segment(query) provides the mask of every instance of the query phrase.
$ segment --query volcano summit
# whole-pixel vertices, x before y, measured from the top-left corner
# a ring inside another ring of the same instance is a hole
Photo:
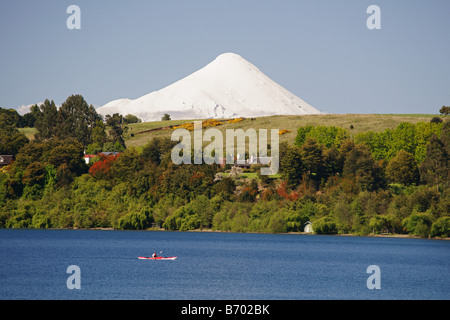
[[[148,94],[134,100],[122,99],[112,101],[97,109],[98,113],[104,115],[118,113],[124,115],[133,114],[141,118],[144,122],[160,120],[164,114],[169,114],[173,120],[178,119],[194,119],[252,117],[279,115],[295,115],[318,114],[322,113],[269,78],[252,64],[237,54],[231,53],[226,53],[219,56],[205,67],[163,89]]]

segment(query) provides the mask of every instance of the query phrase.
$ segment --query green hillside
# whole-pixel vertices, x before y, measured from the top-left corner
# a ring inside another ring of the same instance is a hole
[[[447,238],[450,233],[450,155],[450,122],[443,116],[433,120],[434,115],[334,115],[278,116],[246,119],[208,120],[202,122],[203,127],[219,129],[225,138],[227,129],[242,130],[278,129],[280,139],[278,172],[271,176],[263,175],[261,165],[238,167],[229,165],[189,164],[177,165],[172,158],[173,144],[169,139],[177,125],[191,129],[193,120],[161,121],[123,125],[120,116],[106,117],[106,124],[97,118],[95,125],[84,123],[83,130],[72,130],[73,118],[62,113],[60,124],[41,115],[35,129],[10,126],[0,128],[0,134],[7,139],[5,145],[15,156],[15,162],[0,169],[0,228],[109,228],[131,230],[163,229],[185,231],[198,229],[239,232],[302,232],[308,220],[317,234],[344,234],[367,235],[390,234]],[[99,155],[86,165],[83,152],[94,154],[95,147],[108,151],[121,151],[120,155]],[[73,95],[69,100],[82,100]]]
[[[429,122],[434,115],[424,114],[412,114],[408,115],[394,114],[324,114],[322,115],[288,116],[277,116],[253,118],[248,118],[241,122],[228,124],[228,120],[223,120],[223,125],[215,128],[220,129],[224,135],[226,129],[243,129],[244,131],[251,128],[256,129],[272,129],[287,130],[292,132],[280,136],[280,142],[286,141],[290,143],[294,142],[299,127],[310,125],[315,126],[334,126],[343,128],[349,130],[351,134],[355,135],[362,132],[372,131],[379,132],[389,129],[395,129],[400,123],[405,122],[413,123],[422,122]],[[166,129],[148,132],[145,131],[171,126],[175,126],[184,123],[191,122],[194,120],[174,120],[170,121],[160,121],[132,124],[128,125],[129,129],[125,136],[125,140],[127,147],[144,147],[153,137],[171,137],[172,130]]]

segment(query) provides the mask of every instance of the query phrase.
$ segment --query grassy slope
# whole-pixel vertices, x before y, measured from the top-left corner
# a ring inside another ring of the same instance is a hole
[[[402,122],[409,122],[414,123],[423,121],[428,122],[436,115],[428,114],[327,114],[321,115],[291,116],[278,116],[254,118],[256,120],[247,119],[241,122],[227,125],[227,121],[222,121],[225,125],[217,127],[225,135],[225,129],[236,129],[240,128],[245,131],[250,128],[257,129],[277,129],[281,130],[286,129],[292,131],[280,137],[280,142],[285,141],[292,143],[294,142],[298,128],[302,126],[311,125],[333,126],[340,127],[347,129],[354,135],[361,132],[372,131],[378,132],[390,128],[392,129],[396,127]],[[154,137],[170,137],[173,130],[164,130],[141,134],[136,134],[139,132],[172,125],[176,125],[188,122],[192,122],[192,120],[173,120],[171,121],[158,121],[128,125],[129,130],[125,137],[127,147],[143,147]],[[24,128],[20,130],[32,141],[36,132],[36,128]],[[354,129],[350,131],[350,125],[353,125]],[[132,132],[135,137],[130,137]]]
[[[280,142],[287,141],[292,144],[294,141],[299,127],[310,125],[332,126],[341,127],[349,130],[354,135],[361,132],[372,131],[377,132],[395,128],[402,122],[409,122],[413,123],[420,122],[429,122],[434,115],[422,114],[424,115],[400,115],[356,114],[326,114],[322,115],[290,116],[278,116],[254,118],[254,120],[248,119],[238,123],[228,124],[227,121],[221,121],[225,124],[216,128],[222,131],[225,138],[225,129],[237,129],[241,128],[245,131],[250,128],[257,129],[277,129],[281,130],[286,129],[292,131],[280,137]],[[192,120],[175,120],[173,121],[160,121],[136,124],[129,125],[129,130],[125,140],[127,147],[140,147],[144,146],[154,137],[170,137],[173,130],[164,130],[141,134],[136,133],[156,128],[188,122],[192,122]],[[350,130],[351,124],[355,128]],[[135,137],[130,137],[132,132]]]

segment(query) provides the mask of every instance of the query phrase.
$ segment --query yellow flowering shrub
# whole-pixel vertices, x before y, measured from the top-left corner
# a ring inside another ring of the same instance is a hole
[[[236,119],[228,120],[228,124],[232,123],[236,123],[240,122],[244,120],[243,118],[234,118]]]
[[[218,126],[223,125],[223,123],[217,120],[213,119],[207,119],[209,120],[202,121],[202,128]],[[181,129],[186,129],[190,131],[193,131],[194,129],[194,123],[185,123],[180,125],[172,127],[172,130]]]
[[[279,131],[279,135],[283,135],[292,132],[290,130],[284,129]]]

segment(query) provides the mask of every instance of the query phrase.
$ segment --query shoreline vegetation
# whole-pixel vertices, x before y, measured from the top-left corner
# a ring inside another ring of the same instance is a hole
[[[198,229],[182,231],[177,230],[173,230],[169,231],[163,228],[150,228],[143,230],[127,230],[119,229],[111,227],[98,227],[94,228],[58,228],[36,229],[34,230],[72,230],[101,231],[129,231],[152,232],[177,232],[200,233],[226,233],[259,234],[289,235],[321,236],[344,237],[365,237],[370,238],[374,237],[379,238],[388,238],[411,239],[434,240],[450,240],[450,237],[431,237],[425,238],[418,236],[410,234],[369,234],[365,235],[349,234],[319,234],[303,232],[290,232],[278,233],[256,232],[241,232],[225,231],[210,229]]]
[[[218,130],[279,129],[279,173],[273,176],[260,175],[262,166],[258,164],[243,167],[216,164],[176,165],[171,161],[171,152],[177,143],[170,140],[174,127],[190,128],[193,120],[141,123],[132,115],[108,115],[103,120],[82,96],[70,96],[59,108],[49,99],[43,105],[31,107],[31,113],[22,117],[12,110],[0,109],[0,155],[14,155],[14,162],[0,168],[0,228],[149,230],[156,226],[169,231],[211,230],[215,232],[301,234],[309,221],[315,234],[337,235],[448,238],[450,234],[450,120],[447,115],[340,115],[280,116],[247,119],[207,120],[202,121],[203,129],[213,127]],[[85,162],[85,154],[89,155],[89,163]]]

